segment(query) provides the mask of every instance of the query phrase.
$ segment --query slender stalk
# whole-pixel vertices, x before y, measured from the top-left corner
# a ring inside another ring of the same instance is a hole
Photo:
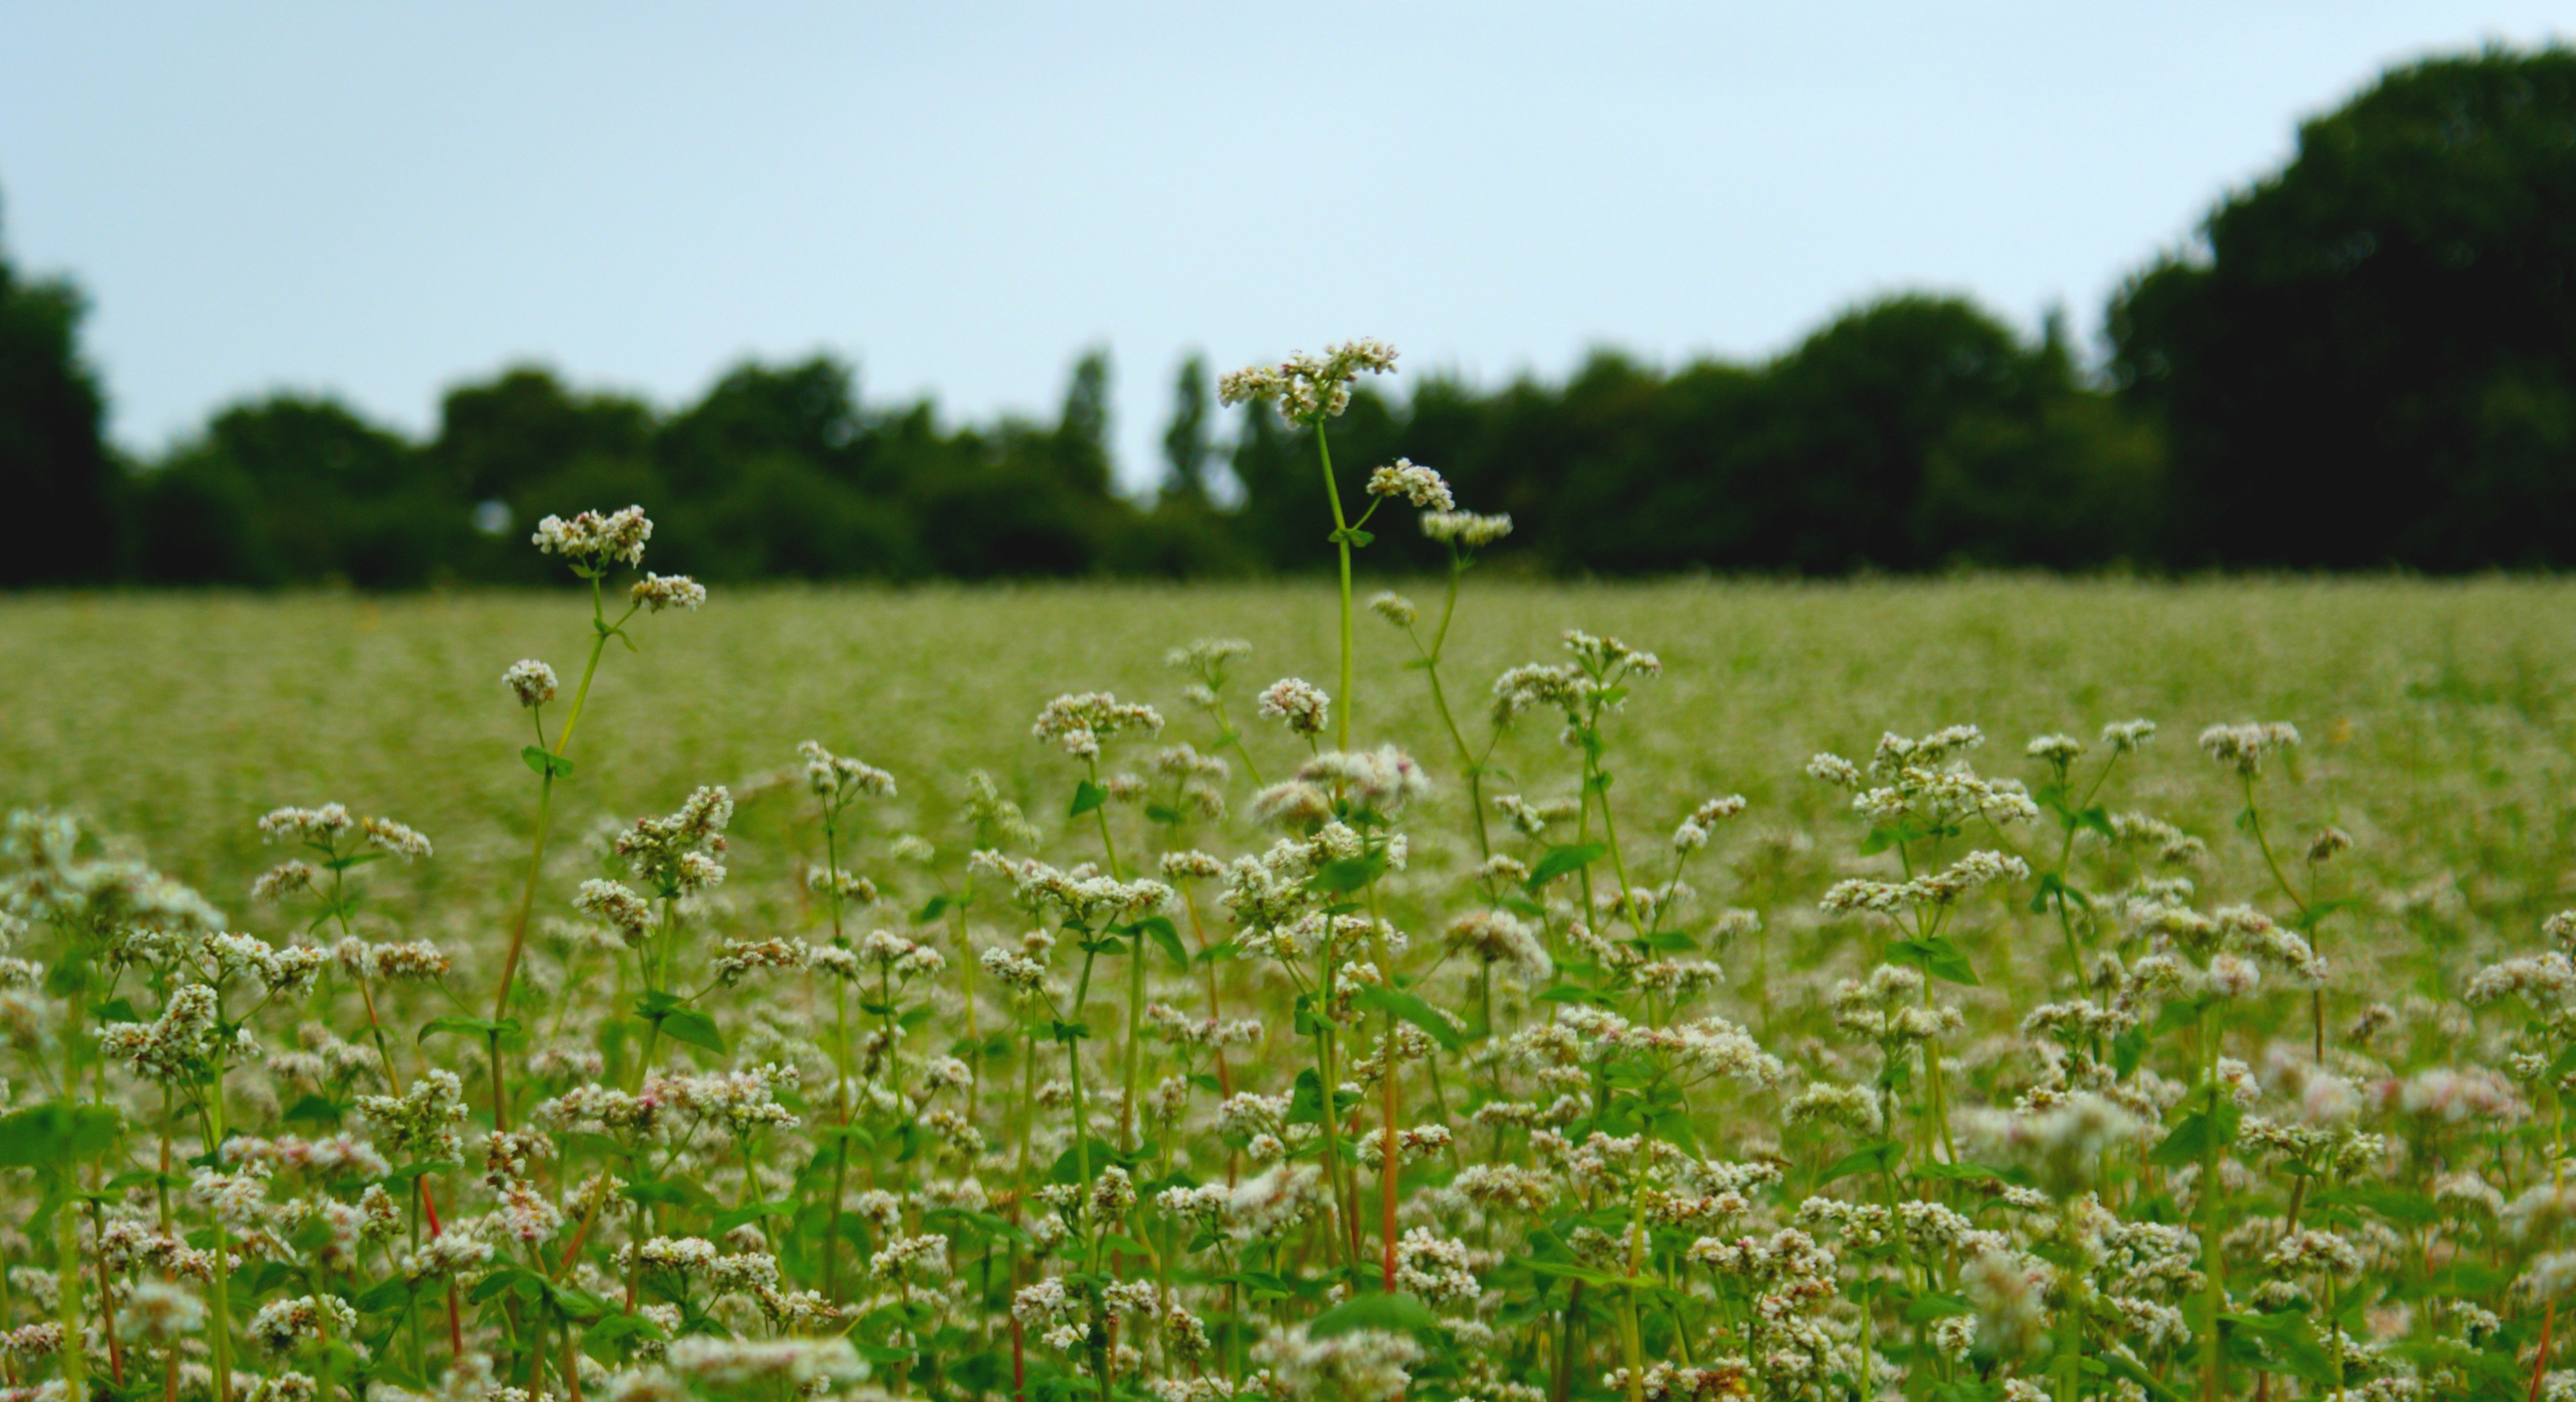
[[[1351,719],[1355,710],[1352,543],[1331,460],[1327,433],[1320,418],[1314,425],[1321,468],[1335,527],[1334,539],[1338,554],[1340,655],[1338,705],[1336,712],[1336,748],[1346,751],[1350,748]]]
[[[552,817],[551,798],[556,769],[550,762],[541,776],[540,798],[525,881],[513,921],[491,1016],[495,1023],[505,1020],[539,881]],[[565,723],[547,755],[554,759],[563,758],[582,713],[608,639],[632,617],[640,605],[630,607],[614,626],[605,621],[604,594],[598,576],[590,578],[594,607],[594,638]],[[497,1028],[486,1036],[493,1070],[494,1124],[497,1131],[508,1129],[508,1101],[505,1063],[500,1053],[501,1033]]]

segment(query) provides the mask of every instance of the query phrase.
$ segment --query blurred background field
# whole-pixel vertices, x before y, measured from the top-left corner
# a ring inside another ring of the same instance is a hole
[[[1667,665],[1615,725],[1618,812],[1648,849],[1702,796],[1740,790],[1779,843],[1751,843],[1732,874],[1701,882],[1713,899],[1759,906],[1780,931],[1811,925],[1814,893],[1851,859],[1860,828],[1800,766],[1819,748],[1862,756],[1884,727],[1914,734],[1959,721],[1986,727],[1988,772],[2038,778],[2017,752],[2030,735],[2145,715],[2165,728],[2113,801],[2169,815],[2228,855],[2215,882],[2260,876],[2229,826],[2242,798],[2192,742],[2208,722],[2288,719],[2307,739],[2265,800],[2279,841],[2295,844],[2328,821],[2356,834],[2360,885],[2385,893],[2363,917],[2412,971],[2446,968],[2505,937],[2520,938],[2575,887],[2567,796],[2576,701],[2576,585],[2551,581],[2242,581],[2174,585],[2011,578],[1831,584],[1529,585],[1471,579],[1444,671],[1471,737],[1482,733],[1485,686],[1503,666],[1555,656],[1560,630],[1577,625],[1657,651]],[[439,860],[378,879],[423,882],[418,906],[466,924],[494,919],[523,859],[534,785],[514,754],[527,736],[497,677],[521,655],[575,667],[588,624],[578,595],[527,592],[412,596],[61,596],[0,603],[0,801],[75,807],[247,920],[246,884],[263,863],[252,820],[273,805],[337,800],[413,822],[440,843]],[[1242,636],[1257,649],[1229,690],[1254,755],[1273,779],[1293,760],[1286,733],[1250,717],[1253,693],[1281,674],[1332,680],[1331,597],[1320,585],[1101,586],[721,591],[703,614],[639,626],[640,653],[612,653],[582,730],[562,835],[674,806],[694,783],[730,783],[745,797],[733,862],[748,877],[784,876],[809,855],[813,826],[800,788],[772,784],[807,737],[890,768],[903,793],[866,817],[877,838],[914,829],[955,850],[951,808],[965,771],[986,768],[1053,835],[1074,774],[1026,734],[1038,706],[1057,692],[1105,687],[1163,708],[1166,740],[1210,745],[1217,728],[1184,701],[1165,651],[1202,635]],[[1400,634],[1363,617],[1359,737],[1406,735],[1441,782],[1441,802],[1418,841],[1465,832],[1456,758],[1422,748],[1438,731]],[[1544,724],[1509,739],[1497,788],[1567,795],[1574,767]],[[799,911],[753,911],[753,921],[797,922]],[[737,889],[786,891],[791,882],[751,879]]]

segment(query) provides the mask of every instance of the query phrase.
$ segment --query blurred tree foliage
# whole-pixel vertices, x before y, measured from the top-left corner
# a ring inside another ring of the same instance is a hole
[[[2156,264],[2114,300],[2110,322],[2122,399],[2164,425],[2169,439],[2172,513],[2166,551],[2177,562],[2342,567],[2400,563],[2438,570],[2576,563],[2576,537],[2565,525],[2576,502],[2576,51],[2492,51],[2395,69],[2348,105],[2301,127],[2296,157],[2283,171],[2225,200],[2207,222],[2204,246]]]
[[[0,491],[17,526],[0,555],[0,587],[40,582],[81,582],[108,577],[116,562],[115,474],[101,440],[104,400],[95,377],[77,354],[77,328],[85,308],[77,291],[63,281],[25,279],[0,255]]]
[[[1656,367],[1604,350],[1559,384],[1526,378],[1495,390],[1415,375],[1402,399],[1362,391],[1332,430],[1347,495],[1371,466],[1404,456],[1443,470],[1469,510],[1512,513],[1520,529],[1490,557],[1527,572],[1621,574],[1705,569],[1812,574],[1975,567],[2473,567],[2575,564],[2576,477],[2576,52],[2485,52],[2394,69],[2340,110],[2304,125],[2292,163],[2218,205],[2199,240],[2134,277],[2112,302],[2108,375],[2087,374],[2054,315],[2034,338],[1962,298],[1904,294],[1848,309],[1773,361]],[[79,296],[65,283],[26,281],[0,261],[0,485],[33,529],[0,556],[0,584],[105,581],[273,585],[332,580],[370,588],[553,578],[523,542],[540,514],[643,502],[658,521],[655,564],[715,579],[1152,576],[1321,568],[1327,513],[1312,443],[1268,412],[1217,411],[1200,357],[1178,367],[1158,487],[1131,495],[1114,484],[1108,354],[1080,355],[1054,420],[947,424],[928,402],[868,405],[845,362],[743,363],[677,410],[580,389],[533,365],[452,390],[429,442],[413,442],[328,400],[282,394],[235,405],[154,462],[120,465],[100,443],[101,391],[78,355]],[[1379,568],[1430,568],[1428,545],[1398,525],[1367,556]]]

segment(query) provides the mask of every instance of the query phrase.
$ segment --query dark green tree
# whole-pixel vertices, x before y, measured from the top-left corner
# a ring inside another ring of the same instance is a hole
[[[78,329],[86,307],[80,294],[68,281],[24,278],[0,251],[0,491],[17,526],[0,558],[0,587],[97,581],[112,575],[117,565],[114,468],[102,438],[104,399],[95,376],[78,353]]]
[[[1165,497],[1205,508],[1211,501],[1207,473],[1214,450],[1211,427],[1213,415],[1209,376],[1203,355],[1193,352],[1182,361],[1175,378],[1172,415],[1163,440],[1167,474],[1161,490]]]
[[[2115,373],[2125,398],[2160,418],[2169,437],[2175,509],[2170,549],[2180,562],[2345,567],[2398,562],[2437,569],[2576,562],[2576,536],[2566,525],[2576,504],[2576,52],[2555,48],[2436,59],[2393,70],[2337,111],[2304,124],[2287,168],[2224,200],[2207,220],[2200,248],[2165,259],[2131,282],[2111,307]]]
[[[155,582],[280,584],[334,580],[370,588],[415,587],[452,573],[471,547],[470,515],[462,499],[441,490],[418,450],[395,432],[370,423],[334,399],[285,394],[234,406],[138,480],[135,488],[138,574]]]
[[[1079,356],[1072,371],[1054,438],[1055,462],[1066,483],[1082,496],[1105,500],[1110,494],[1113,478],[1113,461],[1109,439],[1111,428],[1111,366],[1108,350],[1095,347]]]

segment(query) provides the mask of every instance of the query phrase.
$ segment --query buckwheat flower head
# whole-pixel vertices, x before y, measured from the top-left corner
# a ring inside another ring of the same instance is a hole
[[[1489,964],[1508,965],[1533,984],[1548,978],[1553,964],[1537,931],[1517,916],[1502,910],[1485,910],[1464,914],[1451,923],[1445,937],[1445,947],[1454,952],[1466,952]]]
[[[272,1352],[285,1353],[301,1339],[323,1337],[326,1333],[345,1337],[357,1325],[357,1313],[346,1301],[335,1295],[321,1294],[272,1301],[256,1312],[245,1328],[250,1336]]]
[[[1397,1245],[1398,1285],[1432,1304],[1470,1304],[1481,1295],[1481,1287],[1470,1267],[1470,1249],[1459,1239],[1441,1236],[1428,1228],[1417,1227],[1405,1232]]]
[[[1284,415],[1294,422],[1312,424],[1345,411],[1349,402],[1349,383],[1361,373],[1392,373],[1398,354],[1393,348],[1375,340],[1361,339],[1327,347],[1321,358],[1300,352],[1274,366],[1255,366],[1223,375],[1219,382],[1219,402],[1229,405],[1268,401],[1277,403]]]
[[[176,1285],[146,1277],[133,1283],[116,1317],[118,1331],[130,1345],[168,1348],[202,1328],[208,1311],[198,1295]]]
[[[1788,1124],[1821,1123],[1838,1126],[1856,1135],[1875,1136],[1883,1128],[1884,1116],[1876,1094],[1869,1087],[1816,1081],[1804,1088],[1783,1110],[1783,1118]]]
[[[1512,518],[1506,514],[1487,515],[1458,511],[1437,511],[1423,513],[1417,520],[1424,536],[1470,548],[1478,548],[1508,536],[1513,528]]]
[[[103,1053],[143,1076],[171,1084],[189,1084],[211,1070],[225,1047],[217,1032],[218,998],[213,987],[192,982],[181,986],[170,995],[158,1019],[152,1023],[120,1022],[106,1024],[97,1031]]]
[[[2155,737],[2158,727],[2153,720],[2133,719],[2106,724],[2101,731],[2101,741],[2116,753],[2134,752]]]
[[[1593,681],[1572,665],[1523,664],[1499,674],[1491,688],[1493,719],[1499,723],[1525,712],[1546,707],[1574,715],[1595,689]]]
[[[362,820],[361,827],[366,842],[379,850],[404,860],[420,859],[432,856],[432,846],[427,838],[415,830],[394,820],[378,817],[370,817]]]
[[[1659,676],[1663,666],[1656,654],[1633,648],[1616,638],[1592,635],[1577,629],[1568,629],[1563,636],[1563,644],[1590,673],[1606,681],[1624,675]]]
[[[636,878],[666,897],[685,896],[715,887],[725,879],[726,869],[715,859],[728,849],[725,833],[734,811],[732,796],[724,786],[702,786],[675,812],[667,816],[639,818],[611,842],[613,852],[625,860]]]
[[[1371,752],[1321,752],[1301,766],[1295,775],[1299,781],[1341,794],[1344,798],[1365,809],[1381,814],[1391,814],[1410,801],[1428,793],[1431,786],[1427,775],[1413,758],[1393,745],[1385,745]]]
[[[1866,782],[1858,767],[1843,757],[1828,753],[1819,753],[1808,761],[1805,770],[1810,776],[1846,789],[1859,789]]]
[[[1060,746],[1071,757],[1088,759],[1099,755],[1101,739],[1131,729],[1157,734],[1165,723],[1159,712],[1149,705],[1119,702],[1111,692],[1091,692],[1060,695],[1047,703],[1031,728],[1034,738]]]
[[[2354,841],[2350,834],[2337,827],[2328,826],[2320,831],[2309,845],[2306,856],[2309,863],[2321,865],[2339,854],[2352,848]]]
[[[344,939],[333,949],[333,956],[345,973],[354,978],[400,981],[433,980],[445,974],[450,966],[450,957],[433,942],[417,941],[402,943],[372,944],[352,937]]]
[[[399,1157],[412,1160],[449,1160],[461,1158],[462,1144],[459,1129],[466,1117],[462,1084],[453,1071],[435,1067],[424,1072],[402,1096],[369,1095],[358,1097],[354,1108],[375,1125],[383,1147]]]
[[[798,754],[804,762],[806,783],[811,792],[828,803],[862,794],[875,797],[893,797],[897,790],[893,777],[887,772],[853,758],[837,755],[816,741],[808,740],[798,744]]]
[[[257,821],[264,842],[302,841],[328,845],[356,824],[356,819],[343,804],[329,803],[317,808],[283,807],[270,811]]]
[[[1273,683],[1260,694],[1258,712],[1262,717],[1281,720],[1292,733],[1306,737],[1320,736],[1326,728],[1329,716],[1330,697],[1319,687],[1294,676]]]
[[[1232,663],[1251,656],[1253,649],[1247,640],[1226,638],[1200,638],[1183,647],[1174,648],[1166,654],[1165,663],[1168,668],[1193,674],[1207,687],[1222,687]]]
[[[1268,1369],[1274,1389],[1288,1397],[1352,1399],[1393,1397],[1407,1390],[1410,1382],[1409,1366],[1423,1358],[1422,1347],[1407,1335],[1362,1328],[1320,1339],[1311,1337],[1302,1324],[1263,1338],[1251,1351],[1252,1360]]]
[[[2086,748],[2082,741],[2072,736],[2052,733],[2035,737],[2026,744],[2025,753],[2028,757],[2045,760],[2057,764],[2067,763],[2081,755]]]
[[[292,896],[313,893],[318,872],[309,864],[300,860],[290,860],[270,869],[255,880],[251,889],[251,896],[254,901],[265,903],[279,903]]]
[[[1391,624],[1400,627],[1410,627],[1418,617],[1416,607],[1410,599],[1390,591],[1381,591],[1368,599],[1368,607]]]
[[[558,679],[552,668],[542,660],[524,659],[510,665],[501,680],[524,708],[532,708],[555,700],[558,692]]]
[[[633,584],[630,591],[631,602],[655,614],[672,609],[692,612],[702,606],[707,598],[707,589],[686,575],[663,576],[649,572]]]
[[[822,1396],[865,1378],[868,1370],[847,1338],[838,1336],[823,1338],[789,1337],[761,1340],[739,1340],[695,1333],[669,1343],[665,1356],[666,1367],[696,1384],[701,1395],[717,1397]]]
[[[1365,489],[1370,495],[1380,497],[1404,497],[1414,506],[1444,512],[1454,510],[1455,503],[1449,488],[1437,471],[1411,463],[1409,459],[1398,458],[1394,464],[1374,469]]]
[[[632,506],[606,515],[587,510],[568,521],[550,514],[539,521],[530,541],[544,553],[562,557],[578,571],[596,575],[616,562],[638,567],[654,527],[640,506]]]
[[[592,879],[583,881],[572,903],[574,908],[606,925],[631,947],[641,945],[647,936],[651,919],[650,906],[642,897],[618,882],[602,879]]]
[[[2294,725],[2282,722],[2209,725],[2199,736],[2199,745],[2214,761],[2233,769],[2246,778],[2260,777],[2264,755],[2297,746],[2301,739]]]
[[[1746,801],[1741,795],[1729,795],[1706,801],[1678,826],[1672,839],[1675,852],[1693,852],[1704,848],[1710,839],[1710,829],[1718,822],[1740,815],[1746,807]]]

